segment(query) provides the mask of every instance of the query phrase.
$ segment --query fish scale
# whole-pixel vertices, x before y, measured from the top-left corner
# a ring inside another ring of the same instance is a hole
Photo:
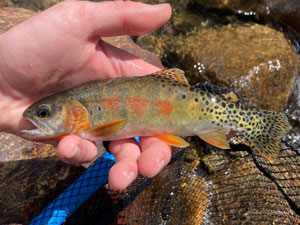
[[[27,138],[37,140],[50,140],[59,139],[69,134],[74,134],[86,139],[94,141],[113,140],[138,136],[155,136],[171,145],[179,147],[185,147],[189,144],[178,136],[198,136],[207,142],[222,149],[229,149],[228,140],[236,135],[243,136],[245,143],[251,147],[259,154],[271,160],[279,152],[281,139],[291,128],[282,113],[270,112],[245,105],[237,94],[229,90],[206,84],[190,86],[181,70],[175,68],[159,71],[151,75],[140,77],[124,77],[106,80],[93,81],[40,100],[25,110],[23,116],[34,124],[38,128],[34,130],[23,130],[22,135]]]

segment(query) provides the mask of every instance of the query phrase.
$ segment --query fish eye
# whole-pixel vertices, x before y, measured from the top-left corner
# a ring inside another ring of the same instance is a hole
[[[37,115],[37,116],[41,118],[45,118],[50,116],[50,112],[49,108],[48,108],[44,106],[42,107],[39,109],[38,108]]]

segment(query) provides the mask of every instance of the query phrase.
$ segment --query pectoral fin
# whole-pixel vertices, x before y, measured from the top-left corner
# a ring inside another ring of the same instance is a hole
[[[198,135],[198,137],[199,137],[206,142],[221,149],[230,149],[227,139],[224,133],[221,133],[217,131],[209,133],[207,133]]]
[[[117,120],[111,121],[86,130],[82,132],[81,136],[88,137],[93,137],[93,138],[109,136],[114,134],[118,132],[123,126],[125,122],[125,120],[123,119],[119,119]]]
[[[185,141],[185,140],[180,137],[168,134],[159,134],[161,135],[156,135],[156,137],[170,145],[173,146],[182,148],[190,146],[189,145],[189,143]]]

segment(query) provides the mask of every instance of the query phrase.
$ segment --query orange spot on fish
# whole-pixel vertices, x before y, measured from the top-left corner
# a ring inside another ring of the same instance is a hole
[[[104,110],[106,114],[115,113],[119,113],[120,111],[120,100],[117,98],[103,98],[102,101],[102,105],[103,103]]]
[[[161,100],[157,102],[158,103],[154,105],[157,107],[158,107],[158,111],[157,114],[160,115],[170,116],[172,112],[173,108],[172,103],[171,105],[170,101],[166,100]]]
[[[129,97],[126,99],[126,103],[130,108],[134,114],[139,115],[143,115],[147,109],[149,103],[147,99],[136,97]]]

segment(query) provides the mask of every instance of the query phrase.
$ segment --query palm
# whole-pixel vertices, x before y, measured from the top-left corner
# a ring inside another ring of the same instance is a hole
[[[63,2],[43,12],[16,26],[0,36],[0,111],[7,112],[6,117],[0,121],[0,126],[16,132],[20,129],[23,111],[32,103],[40,98],[69,88],[84,82],[91,80],[115,77],[119,76],[144,75],[159,69],[123,51],[101,41],[100,37],[114,36],[127,34],[136,35],[151,31],[163,24],[170,17],[170,8],[165,6],[160,8],[150,7],[143,4],[130,2],[110,2],[96,3],[76,2]],[[58,147],[59,155],[64,158],[67,151],[74,148],[76,142],[86,152],[81,152],[80,156],[73,160],[65,160],[69,162],[79,162],[92,160],[88,149],[95,151],[95,146],[88,142],[74,137],[63,139]],[[131,158],[136,166],[138,154]],[[130,141],[122,141],[121,147],[132,142]],[[116,174],[122,169],[117,169]],[[119,147],[111,147],[115,150]]]

